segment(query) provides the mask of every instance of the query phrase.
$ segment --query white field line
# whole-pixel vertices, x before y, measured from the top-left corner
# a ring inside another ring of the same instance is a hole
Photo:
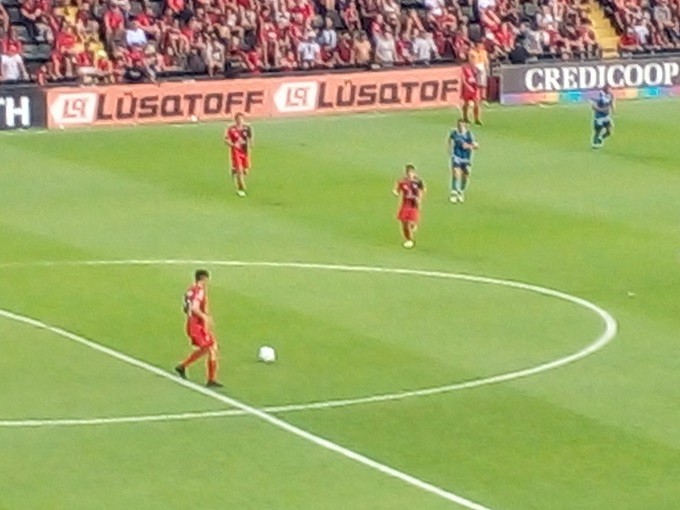
[[[159,368],[110,348],[104,346],[58,327],[51,326],[41,321],[0,309],[1,316],[38,328],[52,332],[101,353],[171,381],[177,384],[231,406],[309,442],[347,458],[417,488],[471,510],[491,510],[491,509],[464,497],[453,493],[372,459],[286,422],[260,409],[255,408],[235,399],[208,389],[190,381],[179,378]]]
[[[332,408],[397,400],[468,389],[510,381],[543,373],[583,359],[597,352],[613,340],[617,331],[616,321],[608,312],[587,300],[558,291],[529,284],[492,278],[443,272],[361,266],[276,262],[253,262],[233,261],[127,260],[125,261],[99,261],[43,262],[28,265],[55,266],[60,265],[175,265],[196,264],[211,265],[287,267],[366,272],[392,273],[464,280],[512,287],[554,297],[574,303],[595,312],[605,322],[605,330],[595,341],[575,353],[532,367],[472,380],[416,390],[354,398],[307,403],[290,404],[263,408],[268,413],[279,413]],[[169,421],[241,415],[245,412],[235,410],[187,413],[76,419],[0,420],[0,427],[24,427],[76,425],[96,425],[112,423],[135,423],[151,421]],[[23,263],[0,264],[0,267],[27,265]]]
[[[147,415],[111,417],[91,418],[51,419],[0,420],[0,427],[9,428],[24,428],[58,426],[89,426],[115,424],[174,421],[190,420],[204,418],[213,418],[242,415],[248,414],[237,409],[231,409],[227,410],[210,411]]]

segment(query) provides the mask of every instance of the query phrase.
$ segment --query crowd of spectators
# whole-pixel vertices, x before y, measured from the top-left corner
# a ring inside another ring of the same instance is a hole
[[[672,51],[680,50],[680,0],[601,0],[607,15],[620,35],[619,46],[620,53],[625,54]]]
[[[0,52],[3,56],[0,79],[21,80],[28,75],[22,57],[27,54],[23,47],[30,47],[32,60],[40,62],[31,74],[39,82],[81,79],[85,83],[112,83],[124,81],[156,81],[159,75],[179,73],[214,75],[354,67],[385,67],[409,65],[427,65],[437,60],[463,62],[474,44],[482,41],[491,59],[519,62],[546,57],[564,59],[597,57],[600,51],[588,16],[586,0],[424,0],[417,4],[412,0],[316,0],[1,0],[0,9]],[[602,0],[625,37],[627,48],[646,48],[655,45],[679,44],[678,11],[680,0]]]

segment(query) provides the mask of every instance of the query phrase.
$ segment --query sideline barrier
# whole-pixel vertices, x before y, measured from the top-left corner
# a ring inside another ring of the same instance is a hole
[[[450,106],[457,107],[460,102],[460,66],[365,72],[355,72],[286,77],[251,78],[213,81],[165,82],[158,84],[119,85],[72,88],[53,88],[46,91],[48,115],[47,122],[49,128],[127,124],[183,122],[224,119],[240,111],[253,118],[328,114],[335,113]]]
[[[616,97],[622,99],[646,98],[680,96],[680,57],[675,56],[638,59],[574,62],[539,62],[535,64],[504,66],[499,71],[501,83],[500,98],[502,104],[522,104],[572,102],[579,102],[592,99],[596,91],[606,84],[611,86]]]
[[[45,95],[39,86],[29,84],[27,85],[0,85],[0,130],[4,130],[21,129],[35,127],[44,127],[46,124],[46,114]]]

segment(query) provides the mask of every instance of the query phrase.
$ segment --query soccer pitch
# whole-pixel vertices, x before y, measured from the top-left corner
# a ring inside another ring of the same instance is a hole
[[[680,500],[680,399],[678,337],[680,330],[680,146],[677,142],[680,101],[619,102],[614,135],[599,152],[589,148],[591,119],[588,106],[491,108],[483,128],[471,127],[480,143],[465,204],[449,204],[446,137],[457,116],[452,110],[254,122],[256,141],[248,198],[236,198],[227,173],[227,153],[222,144],[223,124],[0,134],[0,509],[268,509],[677,510]],[[212,270],[210,298],[221,348],[221,392],[205,390],[203,364],[190,367],[188,384],[173,376],[172,367],[188,352],[180,299],[198,266]],[[415,164],[427,187],[416,249],[402,249],[392,187],[407,161]],[[280,359],[273,366],[256,363],[257,348],[273,344]]]

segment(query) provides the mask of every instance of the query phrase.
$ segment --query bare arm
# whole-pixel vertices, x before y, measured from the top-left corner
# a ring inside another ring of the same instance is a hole
[[[194,300],[191,304],[191,311],[195,316],[199,317],[208,328],[212,328],[212,320],[209,314],[204,312],[200,308],[200,304],[199,300]]]

